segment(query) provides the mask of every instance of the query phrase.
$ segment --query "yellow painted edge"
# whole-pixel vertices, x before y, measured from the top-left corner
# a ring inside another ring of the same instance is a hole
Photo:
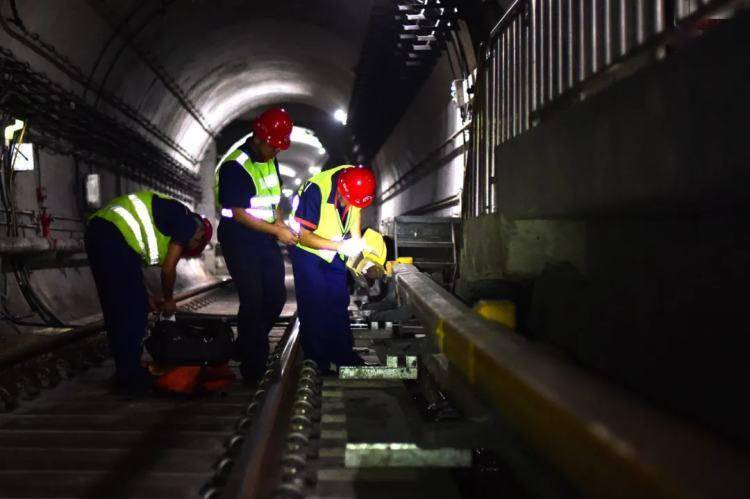
[[[529,440],[542,454],[547,457],[578,485],[588,497],[629,498],[633,497],[646,498],[674,499],[680,497],[676,485],[667,485],[667,480],[655,475],[639,463],[636,455],[628,454],[627,446],[623,442],[607,441],[605,429],[591,426],[555,404],[502,365],[471,344],[450,324],[440,319],[435,332],[441,352],[464,374],[470,384],[479,386],[490,397],[497,407]]]

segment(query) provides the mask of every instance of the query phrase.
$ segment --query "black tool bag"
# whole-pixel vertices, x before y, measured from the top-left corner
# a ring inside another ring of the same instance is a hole
[[[229,360],[232,354],[233,342],[233,333],[229,324],[220,320],[183,320],[177,319],[177,321],[158,320],[151,329],[149,337],[144,340],[145,347],[156,363],[162,365],[213,365],[225,363]]]

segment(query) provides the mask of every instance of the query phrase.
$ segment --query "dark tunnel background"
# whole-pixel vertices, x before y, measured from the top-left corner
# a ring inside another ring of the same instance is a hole
[[[81,239],[87,212],[83,189],[88,174],[99,174],[101,201],[142,188],[163,189],[215,217],[212,189],[214,165],[231,144],[250,132],[252,118],[270,106],[284,105],[298,125],[312,132],[278,160],[294,172],[283,180],[293,190],[312,170],[347,163],[371,165],[378,177],[380,200],[366,215],[371,226],[407,213],[462,217],[458,295],[469,304],[483,298],[511,298],[517,301],[524,335],[556,346],[574,360],[663,408],[697,421],[745,446],[750,442],[744,393],[749,375],[746,305],[749,271],[747,129],[750,20],[745,13],[699,36],[686,32],[662,53],[621,65],[578,99],[562,99],[532,115],[532,126],[489,149],[480,151],[471,113],[479,110],[451,97],[451,83],[465,80],[474,93],[478,50],[511,2],[445,1],[421,36],[432,37],[425,50],[409,50],[408,18],[395,0],[249,2],[238,0],[151,1],[103,0],[0,0],[2,116],[27,119],[36,161],[35,171],[16,172],[11,184],[22,237],[37,237],[41,212],[53,215],[52,236],[61,239]],[[99,312],[85,259],[35,254],[23,260],[24,274],[19,279],[3,257],[3,336],[29,331],[18,318],[78,323]],[[218,266],[211,252],[203,260],[181,263],[180,286],[186,288],[208,279]],[[485,154],[493,160],[492,173],[481,178],[478,155]],[[346,124],[333,118],[339,109],[347,114]],[[487,193],[480,206],[477,190]]]

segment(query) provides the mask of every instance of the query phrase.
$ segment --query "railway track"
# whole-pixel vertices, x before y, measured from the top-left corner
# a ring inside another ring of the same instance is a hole
[[[418,407],[428,405],[415,378],[417,365],[400,367],[409,379],[391,379],[362,372],[350,372],[351,380],[320,376],[316,365],[302,360],[299,344],[299,324],[295,317],[277,322],[270,336],[272,351],[265,376],[256,387],[235,383],[223,393],[192,397],[158,396],[131,399],[110,393],[108,382],[114,366],[106,354],[104,333],[93,333],[38,358],[27,358],[19,368],[28,376],[25,383],[37,389],[18,392],[15,406],[0,416],[0,497],[206,497],[330,497],[462,497],[454,477],[445,474],[446,464],[431,467],[428,463],[380,467],[347,465],[347,444],[408,443],[432,438]],[[357,309],[351,310],[357,346],[369,363],[386,365],[388,357],[405,362],[405,353],[416,355],[425,345],[420,325],[367,323]],[[236,303],[231,285],[198,294],[180,303],[181,314],[210,313],[223,318]],[[68,369],[46,385],[30,380],[32,371],[49,365],[66,363]],[[455,425],[455,413],[446,419]],[[443,406],[442,416],[452,412]]]
[[[25,365],[14,366],[26,373],[25,386],[16,399],[15,409],[0,415],[0,497],[195,497],[201,489],[223,472],[228,442],[235,433],[255,389],[238,382],[222,393],[195,397],[155,396],[136,399],[114,395],[109,388],[109,379],[113,372],[113,361],[106,356],[104,335],[97,332],[57,350],[44,353],[41,359],[26,359]],[[185,297],[180,309],[194,312],[222,300],[231,300],[234,295],[231,286],[206,291],[196,296]],[[30,379],[34,367],[49,366],[51,362],[62,367],[51,376],[51,368],[45,375],[49,382],[45,387]],[[289,325],[289,319],[278,321],[269,338],[273,349],[281,341]],[[77,366],[67,359],[78,359]]]
[[[19,403],[0,416],[0,498],[38,497],[259,499],[264,498],[512,498],[627,497],[675,497],[745,497],[748,458],[719,440],[632,399],[615,388],[588,376],[544,349],[482,319],[415,269],[404,266],[396,276],[401,308],[396,322],[371,322],[368,313],[353,305],[350,309],[355,345],[369,365],[340,369],[338,374],[321,376],[318,367],[302,358],[299,325],[290,306],[270,334],[272,349],[264,378],[254,387],[237,382],[223,393],[188,398],[160,396],[130,399],[110,394],[106,383],[114,368],[102,349],[103,335],[91,334],[40,359],[24,359],[14,397]],[[200,293],[181,305],[181,314],[208,314],[230,321],[236,294],[229,286]],[[693,491],[675,487],[674,475],[695,484]],[[691,475],[680,472],[700,466],[704,473]],[[691,452],[674,453],[676,443]],[[666,438],[653,439],[655,431]]]

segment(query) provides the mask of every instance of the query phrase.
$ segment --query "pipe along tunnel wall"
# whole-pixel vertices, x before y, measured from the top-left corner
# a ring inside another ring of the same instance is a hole
[[[545,120],[532,130],[497,148],[497,213],[465,221],[461,295],[470,301],[480,296],[526,295],[526,329],[533,337],[560,346],[580,362],[679,412],[690,415],[728,434],[750,443],[749,411],[742,395],[750,375],[747,333],[747,279],[750,266],[750,239],[747,231],[750,151],[747,145],[747,118],[750,113],[750,63],[746,49],[750,41],[750,18],[746,15],[693,41],[664,60]]]

